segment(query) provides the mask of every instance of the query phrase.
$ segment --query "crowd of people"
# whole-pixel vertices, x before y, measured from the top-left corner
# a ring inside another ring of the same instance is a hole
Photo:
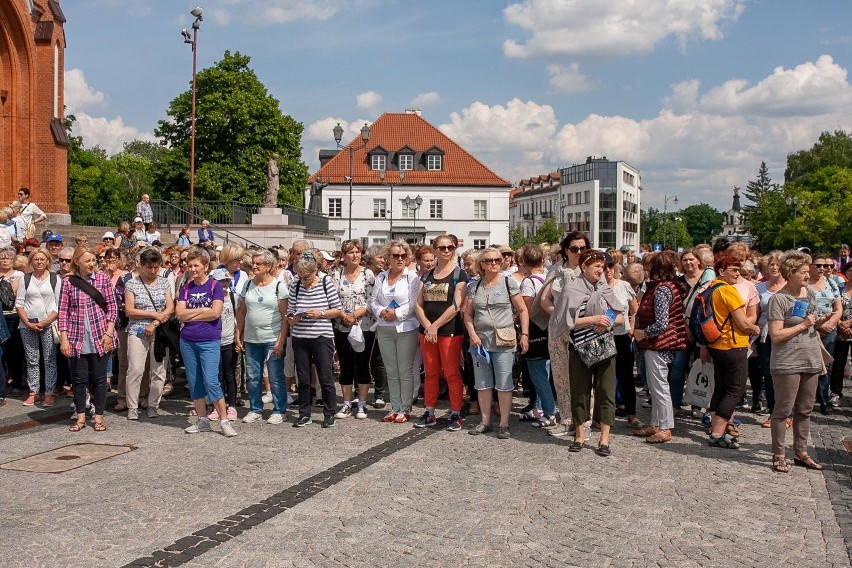
[[[360,240],[345,241],[339,251],[320,251],[299,240],[288,249],[217,245],[208,226],[199,229],[199,244],[192,245],[186,229],[174,245],[164,247],[144,198],[132,227],[126,222],[93,245],[80,234],[72,248],[59,235],[47,234],[37,246],[0,246],[0,337],[7,376],[0,381],[0,404],[5,403],[7,385],[23,398],[23,405],[55,406],[58,395],[73,396],[75,433],[87,427],[89,415],[95,431],[104,431],[107,393],[115,388],[118,400],[112,410],[133,420],[158,418],[163,397],[179,395],[174,383],[182,368],[196,421],[185,430],[191,434],[218,430],[226,436],[237,436],[237,422],[283,424],[293,406],[292,427],[309,427],[314,406],[322,406],[322,428],[335,427],[340,419],[367,419],[369,407],[385,411],[382,422],[460,431],[469,419],[468,434],[510,438],[513,393],[523,391],[530,399],[519,420],[565,441],[571,453],[589,447],[590,426],[601,431],[594,452],[609,457],[616,418],[651,445],[671,442],[681,420],[704,420],[709,446],[736,450],[744,440],[738,410],[767,415],[761,426],[771,429],[774,471],[788,472],[784,435],[793,428],[793,464],[821,470],[807,450],[811,411],[817,403],[824,414],[839,406],[852,332],[852,265],[845,244],[838,259],[804,249],[762,254],[726,240],[677,251],[597,251],[582,232],[569,233],[559,244],[460,251],[454,235],[442,235],[419,247],[399,240],[366,249]],[[684,386],[692,365],[713,362],[713,393],[704,408],[684,405]],[[652,410],[647,425],[637,418],[637,392]],[[696,328],[699,309],[707,311],[713,334]],[[439,398],[449,398],[448,420],[438,420]],[[422,397],[422,413],[412,411]]]

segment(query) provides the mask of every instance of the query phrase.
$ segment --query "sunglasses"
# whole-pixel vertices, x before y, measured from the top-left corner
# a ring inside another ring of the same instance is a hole
[[[435,247],[439,250],[445,252],[449,251],[453,251],[457,248],[453,245],[442,245]]]
[[[832,267],[832,265],[830,264],[816,263],[813,265],[817,268],[819,268],[828,269]]]
[[[480,262],[487,264],[494,264],[502,262],[502,259],[498,257],[491,257],[493,258],[481,259]]]
[[[575,254],[583,252],[587,250],[587,246],[569,246],[568,249],[570,252]]]
[[[105,238],[102,240],[107,241],[113,241],[116,239],[112,238]]]
[[[59,258],[58,261],[60,263],[69,263],[73,260],[71,259],[67,259]]]
[[[395,253],[387,255],[397,260],[406,258],[408,254],[402,253]]]
[[[512,252],[503,252],[502,255],[502,257],[513,257],[514,255],[514,253]]]

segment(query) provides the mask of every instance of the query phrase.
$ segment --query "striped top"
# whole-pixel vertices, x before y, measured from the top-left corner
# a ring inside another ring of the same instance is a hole
[[[591,325],[586,327],[578,328],[573,329],[570,333],[570,337],[571,343],[575,346],[581,345],[594,339],[597,335]],[[585,315],[588,299],[587,297],[581,304],[578,310],[577,309],[576,319],[586,316]]]
[[[315,284],[310,288],[303,286],[300,279],[294,278],[290,286],[287,317],[314,309],[318,310],[343,309],[335,283],[326,275],[321,275]],[[333,329],[331,320],[327,318],[309,319],[303,317],[300,321],[291,327],[291,333],[292,337],[311,339],[321,337],[334,337]]]

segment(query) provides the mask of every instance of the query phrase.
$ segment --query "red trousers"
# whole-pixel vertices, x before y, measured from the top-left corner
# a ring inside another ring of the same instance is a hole
[[[464,335],[448,336],[437,336],[437,343],[429,343],[425,341],[425,335],[420,333],[419,338],[425,373],[424,388],[424,400],[426,408],[435,408],[437,404],[441,375],[447,380],[449,391],[451,412],[460,412],[462,408],[464,387],[460,367],[461,349],[464,339]]]

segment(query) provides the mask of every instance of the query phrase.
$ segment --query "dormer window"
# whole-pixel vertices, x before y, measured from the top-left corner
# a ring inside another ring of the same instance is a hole
[[[413,170],[414,158],[413,154],[398,154],[398,166],[400,171],[409,171]]]
[[[382,154],[375,154],[371,156],[371,169],[375,171],[385,171],[387,164],[387,157]]]
[[[432,171],[438,171],[442,170],[442,156],[437,154],[433,155],[427,155],[427,170]]]

